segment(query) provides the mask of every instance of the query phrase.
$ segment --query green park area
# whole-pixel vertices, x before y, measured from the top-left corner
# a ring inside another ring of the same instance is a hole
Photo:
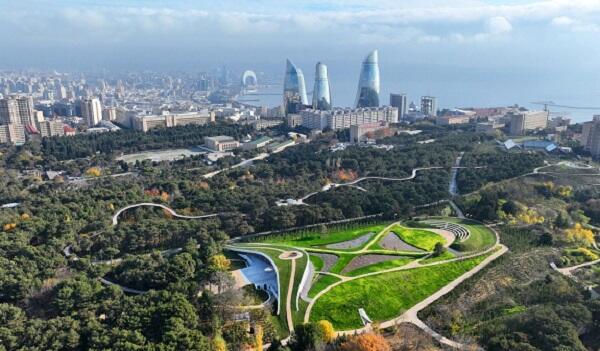
[[[362,327],[361,321],[358,311],[362,307],[372,320],[380,322],[392,319],[400,315],[404,311],[437,291],[447,284],[473,268],[484,259],[485,254],[474,258],[453,262],[446,264],[380,274],[353,280],[336,286],[315,303],[310,319],[314,321],[323,320],[330,320],[337,330],[348,330]]]
[[[463,219],[438,217],[425,220],[411,221],[404,223],[367,223],[329,227],[317,227],[307,231],[273,234],[251,239],[249,243],[235,243],[234,247],[257,251],[268,255],[274,262],[279,273],[280,296],[282,300],[279,318],[283,327],[287,325],[286,300],[292,267],[291,260],[279,258],[283,253],[296,251],[304,254],[296,260],[292,296],[291,317],[295,325],[306,321],[330,320],[338,331],[363,327],[358,311],[362,307],[372,320],[380,322],[392,319],[453,281],[482,262],[496,243],[496,237],[493,231],[479,222]],[[312,266],[312,276],[308,278],[308,286],[299,294],[299,287],[308,261]],[[454,250],[433,250],[438,242],[447,247],[451,243]],[[446,240],[453,237],[447,233],[457,234],[453,244]]]

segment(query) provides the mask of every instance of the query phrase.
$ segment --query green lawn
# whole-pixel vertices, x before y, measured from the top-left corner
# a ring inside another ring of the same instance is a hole
[[[389,230],[400,237],[404,241],[409,244],[415,247],[428,251],[433,251],[434,247],[438,242],[446,245],[446,240],[438,234],[428,230],[411,228],[406,228],[399,225],[395,225]]]
[[[324,264],[323,260],[319,257],[314,255],[310,255],[310,260],[312,263],[314,267],[315,271],[321,271],[324,265]]]
[[[496,239],[494,232],[479,222],[466,219],[450,218],[443,218],[447,221],[459,224],[467,229],[470,234],[468,238],[461,242],[455,241],[451,247],[459,251],[464,252],[481,251],[495,245]]]
[[[314,282],[308,294],[308,296],[312,298],[317,295],[320,291],[324,290],[326,287],[339,281],[340,279],[334,276],[328,275],[320,275],[317,280],[318,281]]]
[[[373,236],[382,231],[388,224],[384,223],[376,224],[351,225],[346,227],[340,228],[333,227],[328,229],[327,233],[321,233],[313,230],[302,232],[295,232],[280,234],[276,234],[258,238],[256,243],[265,242],[276,244],[281,244],[290,246],[307,248],[312,247],[322,247],[331,244],[338,243],[354,239],[360,237],[369,233],[373,233]],[[347,250],[356,250],[365,246],[369,242],[365,242],[363,245]]]
[[[331,321],[337,330],[347,330],[362,327],[358,312],[358,308],[364,308],[370,318],[374,321],[382,322],[398,316],[404,311],[435,292],[475,266],[485,259],[486,254],[478,257],[446,264],[388,273],[361,278],[340,284],[321,297],[315,304],[310,317],[311,321],[326,320]]]
[[[439,256],[435,257],[431,257],[418,261],[422,264],[426,264],[451,259],[456,257],[454,254],[448,251],[445,251],[444,253]]]
[[[405,265],[414,260],[413,258],[405,257],[399,257],[398,259],[376,263],[371,265],[362,267],[349,272],[344,275],[355,277],[353,276],[358,276],[363,274],[385,270],[400,267]]]

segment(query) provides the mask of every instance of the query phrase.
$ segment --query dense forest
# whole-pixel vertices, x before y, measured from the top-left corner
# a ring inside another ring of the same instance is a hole
[[[227,308],[248,297],[241,293],[215,294],[212,287],[226,288],[232,282],[221,261],[224,243],[231,237],[377,214],[385,218],[404,218],[414,215],[418,207],[447,198],[451,167],[460,153],[466,152],[462,166],[487,166],[481,169],[459,171],[459,188],[464,192],[475,190],[485,184],[529,172],[544,160],[539,154],[512,154],[493,148],[490,137],[460,128],[423,127],[423,133],[416,136],[402,134],[380,141],[395,146],[391,150],[351,146],[342,151],[332,151],[331,146],[344,137],[343,133],[326,133],[310,143],[297,145],[247,168],[237,168],[207,179],[202,174],[231,162],[208,167],[195,158],[169,162],[146,161],[129,164],[114,159],[120,153],[171,147],[187,147],[200,144],[205,135],[225,134],[240,138],[252,132],[246,127],[223,124],[209,126],[174,128],[143,133],[129,130],[64,138],[51,138],[4,150],[1,158],[0,197],[5,203],[16,202],[19,206],[0,209],[1,230],[0,235],[0,350],[223,350],[220,346],[227,344],[232,351],[253,343],[254,327],[260,324],[265,342],[275,341],[271,350],[278,350],[278,330],[268,311],[255,310],[245,323],[235,323],[234,312]],[[345,183],[364,176],[407,177],[416,167],[442,167],[421,172],[411,181],[365,181],[359,184],[365,191],[344,187],[315,195],[303,206],[276,206],[278,200],[301,197],[320,189],[329,182]],[[290,346],[291,350],[321,349],[350,350],[354,339],[334,341],[326,338],[317,325],[301,326]],[[70,181],[64,177],[49,181],[21,172],[32,167],[65,170],[68,174],[79,175],[95,168],[106,174],[128,172],[132,174],[117,178],[91,176],[79,181]],[[161,209],[137,208],[122,213],[113,227],[112,217],[119,208],[139,202],[162,203],[185,215],[218,214],[215,218],[200,220],[179,220]],[[597,218],[598,205],[593,196],[580,194],[584,213]],[[99,277],[148,293],[136,296],[127,294],[117,287],[100,284]],[[472,214],[477,218],[498,210],[498,195],[484,198],[493,209]],[[118,259],[120,264],[114,267],[102,263]],[[417,142],[435,138],[432,144]]]

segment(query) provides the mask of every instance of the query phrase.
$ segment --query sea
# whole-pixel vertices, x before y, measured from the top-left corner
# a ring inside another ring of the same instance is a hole
[[[533,110],[542,110],[545,106],[535,102],[549,102],[567,107],[548,106],[553,115],[563,115],[570,118],[573,123],[588,121],[595,115],[600,115],[600,80],[567,75],[560,76],[555,73],[544,74],[539,72],[532,73],[525,70],[476,70],[441,67],[414,68],[390,67],[386,69],[381,67],[381,83],[380,104],[388,105],[390,93],[406,93],[409,101],[418,105],[421,96],[428,95],[438,97],[438,108],[496,107],[518,105]],[[329,74],[332,104],[338,107],[352,107],[355,103],[359,72],[351,70],[338,72],[330,67]],[[261,85],[255,95],[243,98],[255,100],[247,103],[258,106],[277,106],[282,103],[283,75],[270,75],[268,81],[268,85]],[[309,104],[312,99],[312,85],[314,81],[314,75],[304,73],[308,94]]]

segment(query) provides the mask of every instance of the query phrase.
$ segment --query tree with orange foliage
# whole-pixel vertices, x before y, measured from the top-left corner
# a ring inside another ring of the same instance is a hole
[[[384,337],[378,334],[370,333],[366,333],[351,338],[345,342],[341,346],[341,350],[346,351],[391,351],[391,347],[387,342]]]
[[[92,167],[88,169],[87,170],[85,173],[87,176],[92,177],[97,177],[101,176],[102,173],[100,168],[98,167]]]

